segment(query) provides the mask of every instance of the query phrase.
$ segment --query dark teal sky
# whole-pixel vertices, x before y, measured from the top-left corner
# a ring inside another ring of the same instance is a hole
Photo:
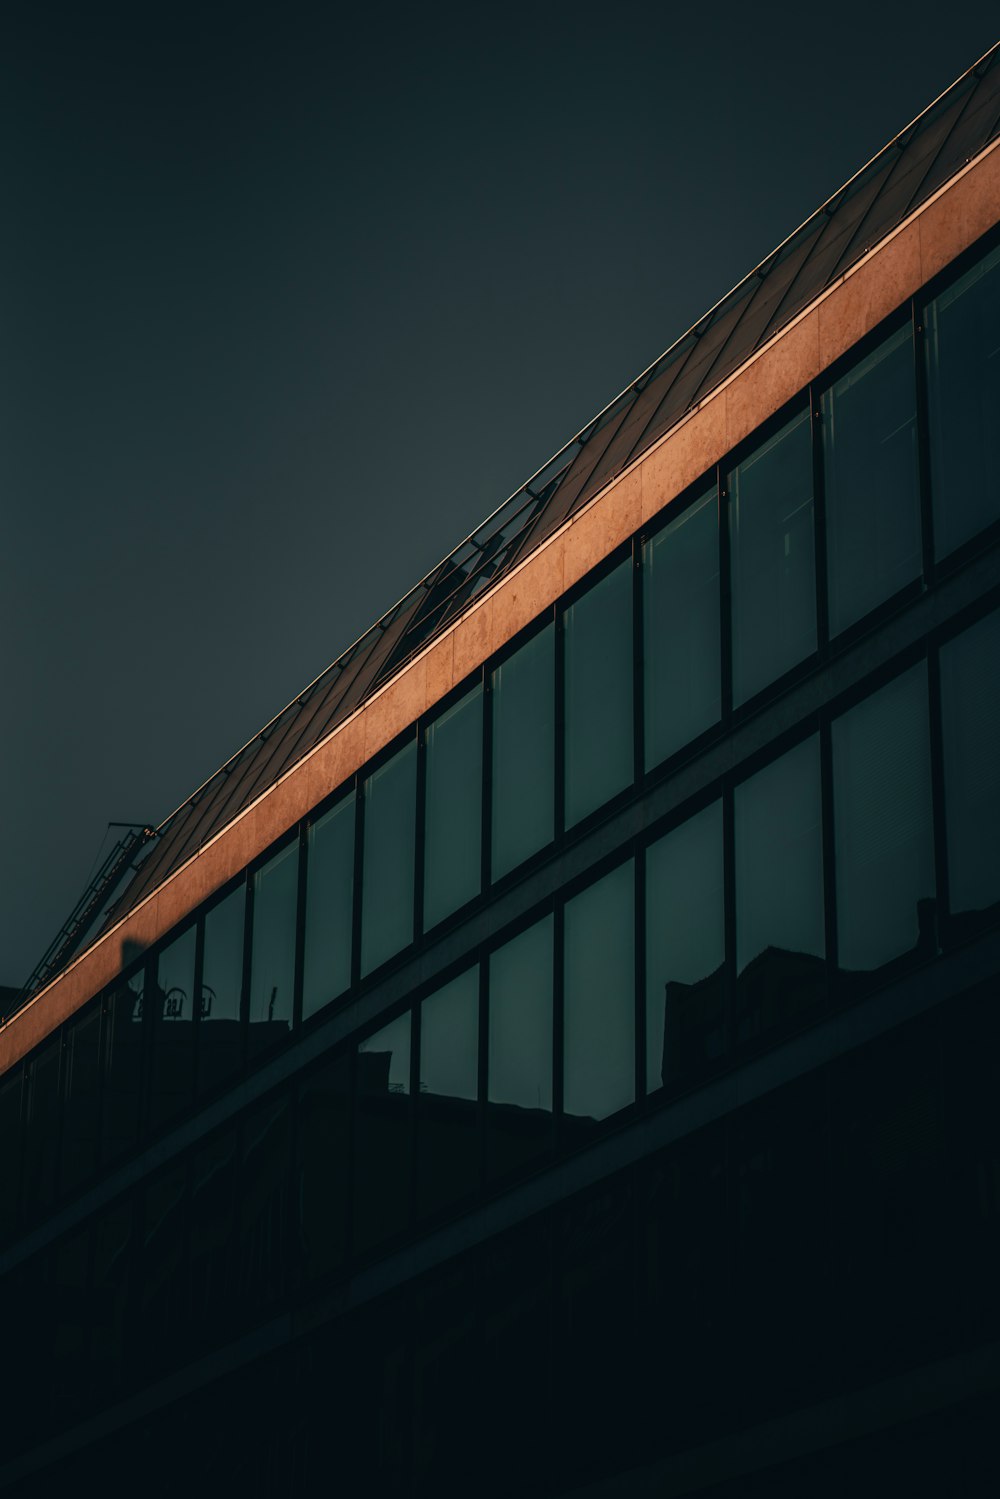
[[[312,7],[24,7],[0,37],[0,176],[4,197],[0,287],[0,642],[4,695],[0,880],[0,983],[21,983],[81,891],[109,820],[160,819],[995,40],[995,6],[906,7],[772,5],[611,9],[511,7],[374,13],[349,23]]]

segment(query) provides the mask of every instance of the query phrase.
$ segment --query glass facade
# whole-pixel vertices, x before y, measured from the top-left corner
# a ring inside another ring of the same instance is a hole
[[[649,1093],[700,1071],[723,1056],[725,1033],[725,921],[723,811],[719,800],[650,846],[646,855],[646,1088]]]
[[[746,1042],[784,1022],[821,996],[825,978],[825,909],[823,883],[822,819],[819,742],[815,735],[738,786],[734,797],[736,878],[736,966],[737,974],[736,1031],[739,1042]]]
[[[241,1007],[244,961],[245,889],[238,887],[207,911],[204,921],[198,1044],[199,1086],[205,1093],[225,1082],[239,1069],[242,1060]]]
[[[488,1158],[491,1172],[499,1175],[531,1159],[552,1144],[554,921],[550,915],[492,953],[489,960],[488,1098]]]
[[[477,895],[481,889],[483,692],[480,684],[427,727],[425,734],[425,804],[423,926],[427,931]]]
[[[564,1112],[571,1120],[602,1120],[630,1103],[635,1096],[634,1059],[635,1011],[634,986],[634,870],[630,860],[566,903],[565,918],[563,1053]]]
[[[479,1125],[477,1102],[479,1095],[479,970],[476,966],[424,1000],[420,1008],[418,1208],[421,1213],[433,1213],[468,1195],[478,1183]]]
[[[361,972],[364,976],[412,942],[414,930],[414,888],[416,788],[416,744],[411,742],[364,781],[364,852],[362,906]]]
[[[718,501],[714,488],[643,544],[643,608],[645,765],[649,770],[683,747],[720,720],[722,706],[720,635],[720,583]]]
[[[1000,426],[996,420],[1000,404],[1000,250],[999,246],[925,306],[930,462],[936,556],[944,557],[1000,518]]]
[[[306,912],[302,1008],[303,1020],[350,987],[353,922],[354,866],[356,808],[353,792],[309,827],[306,839]]]
[[[554,697],[555,631],[550,625],[537,634],[492,672],[492,871],[494,879],[500,878],[551,841],[554,833],[555,708]]]
[[[565,637],[565,826],[571,827],[633,781],[632,600],[632,562],[628,558],[565,610],[563,618]],[[597,720],[603,725],[600,734],[592,731]]]
[[[833,722],[834,814],[836,832],[838,953],[840,969],[848,973],[875,969],[920,944],[932,955],[936,940],[935,884],[926,668],[921,665],[902,675]]]
[[[249,1004],[249,1043],[252,1050],[260,1050],[278,1041],[291,1028],[295,971],[295,918],[298,883],[298,844],[291,844],[252,877],[252,935]]]
[[[155,1037],[151,1050],[153,1069],[150,1092],[150,1103],[155,1123],[165,1123],[190,1104],[194,1086],[195,967],[197,930],[192,927],[160,953],[156,963],[153,1014]]]
[[[732,619],[733,699],[738,706],[817,650],[817,636],[811,431],[809,409],[798,415],[729,473]]]
[[[922,574],[922,552],[917,441],[916,390],[912,329],[908,323],[827,389],[821,399],[828,565],[829,627],[833,636],[848,628]]]
[[[997,260],[989,257],[926,300],[927,322],[892,323],[612,555],[393,744],[149,951],[128,950],[121,976],[0,1078],[0,1254],[7,1255],[11,1345],[62,1424],[87,1416],[86,1368],[109,1390],[134,1390],[281,1318],[341,1317],[344,1343],[322,1397],[369,1434],[380,1473],[455,1476],[475,1425],[466,1360],[479,1357],[490,1397],[527,1431],[555,1388],[563,1450],[582,1420],[580,1475],[610,1452],[601,1410],[635,1423],[636,1452],[654,1429],[684,1434],[713,1419],[707,1388],[762,1402],[844,1354],[830,1328],[854,1304],[904,1343],[942,1240],[926,1202],[961,1201],[963,1253],[993,1274],[997,1065],[969,978],[999,919],[1000,620],[989,504],[947,496],[948,443],[964,442],[989,471],[985,408],[952,409],[959,366],[993,388],[977,322],[988,331]],[[867,1073],[868,1039],[829,1064],[820,1089],[771,1081],[798,1056],[923,991],[931,989],[940,1045],[915,1044]],[[946,1017],[968,1013],[978,1083],[965,1089]],[[370,1317],[361,1302],[406,1262],[410,1279]],[[431,1424],[444,1389],[463,1422],[460,1440]],[[669,1348],[643,1383],[620,1365],[649,1347]],[[41,1333],[22,1319],[23,1298],[54,1306]],[[894,1272],[858,1245],[874,1223]],[[548,1218],[497,1227],[511,1201]],[[811,1273],[841,1299],[828,1311],[807,1293]],[[481,1243],[462,1237],[471,1212],[490,1224]],[[960,1285],[947,1315],[971,1326]],[[625,1164],[585,1182],[590,1162]],[[557,1175],[564,1200],[539,1207]],[[419,1276],[444,1242],[447,1264]],[[722,1120],[697,1111],[722,1098]]]

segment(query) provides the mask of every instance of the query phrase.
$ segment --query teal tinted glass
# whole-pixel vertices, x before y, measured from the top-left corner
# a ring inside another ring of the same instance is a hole
[[[150,1122],[155,1127],[169,1119],[190,1101],[194,1084],[194,996],[196,929],[193,927],[160,952],[155,968],[156,985],[154,995],[150,1088]]]
[[[475,1101],[478,1091],[478,1004],[479,970],[475,966],[425,999],[421,1007],[420,1058],[420,1093]]]
[[[747,1042],[789,1019],[822,995],[825,979],[825,933],[821,793],[819,740],[813,736],[735,788],[734,801],[736,884],[736,1040]]]
[[[190,1022],[193,1012],[193,1005],[196,929],[192,927],[160,952],[156,966],[158,1012],[164,1020],[175,1024],[184,1021]]]
[[[409,1011],[360,1043],[356,1054],[353,1199],[354,1203],[353,1232],[355,1249],[362,1250],[397,1233],[408,1221],[412,1178],[410,1081],[411,1018]]]
[[[477,1184],[479,1159],[478,1092],[479,1010],[479,969],[477,965],[425,999],[420,1007],[418,1193],[421,1212],[432,1212],[466,1195]]]
[[[870,971],[920,944],[933,951],[935,898],[926,666],[921,663],[851,709],[833,723],[834,808],[837,881],[837,921],[840,970],[850,972]]]
[[[481,878],[483,689],[479,685],[427,727],[425,737],[424,929],[431,928],[480,892]]]
[[[279,1039],[291,1029],[294,977],[299,845],[294,841],[253,875],[253,914],[249,1012],[251,1049],[258,1049]]]
[[[645,765],[651,769],[719,720],[721,711],[718,501],[714,489],[643,545],[643,581]]]
[[[554,827],[554,630],[551,623],[492,672],[492,877],[499,878],[552,840]]]
[[[817,643],[810,413],[802,412],[730,473],[730,517],[733,673],[733,700],[738,706],[815,651]]]
[[[490,1171],[498,1174],[514,1169],[547,1147],[551,1140],[553,1061],[553,917],[549,915],[491,954],[489,961],[488,1086],[488,1154]]]
[[[207,912],[204,921],[198,1053],[199,1088],[207,1090],[223,1082],[238,1068],[241,1058],[241,1031],[240,1016],[243,964],[246,887],[242,884]]]
[[[552,1106],[552,1022],[553,918],[548,916],[491,954],[489,961],[489,1014],[488,1095],[490,1102],[530,1110],[550,1111]]]
[[[919,575],[922,568],[916,432],[916,391],[911,326],[907,324],[825,392],[821,401],[825,481],[830,631],[834,635],[851,625]]]
[[[1000,613],[993,613],[941,648],[941,673],[949,891],[950,909],[953,914],[982,911],[1000,900],[1000,652]]]
[[[354,877],[355,796],[353,792],[310,826],[307,833],[306,908],[302,1011],[304,1019],[345,991],[350,986]]]
[[[628,558],[566,609],[563,619],[565,652],[565,822],[570,827],[633,781],[632,561]]]
[[[634,866],[630,860],[567,902],[565,909],[563,1081],[565,1114],[598,1121],[634,1101],[634,1041],[635,1019],[634,970]]]
[[[414,740],[366,779],[364,786],[364,847],[361,973],[368,973],[413,941],[416,786],[416,744]]]
[[[723,835],[722,802],[716,802],[649,847],[646,854],[646,1085],[648,1091],[695,1073],[721,1056],[723,1048],[725,935],[724,930]]]
[[[1000,263],[999,246],[926,307],[926,357],[935,551],[942,558],[1000,516]]]

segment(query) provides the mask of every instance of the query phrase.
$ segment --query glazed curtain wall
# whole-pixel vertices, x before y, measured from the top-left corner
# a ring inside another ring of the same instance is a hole
[[[996,411],[1000,248],[881,331],[672,509],[664,524],[605,565],[471,683],[357,776],[277,849],[3,1080],[0,1097],[6,1140],[24,1143],[4,1152],[7,1222],[30,1220],[227,1084],[325,1008],[361,991],[425,939],[458,924],[472,909],[745,719],[759,706],[990,543],[1000,516]],[[914,953],[930,956],[941,938],[972,931],[1000,897],[990,856],[998,834],[997,629],[983,622],[882,683],[762,765],[744,767],[665,835],[663,848],[623,850],[614,870],[554,908],[558,1025],[548,1089],[559,1117],[596,1119],[629,1104],[637,1084],[676,1086]],[[956,452],[975,454],[975,495],[949,487]],[[632,937],[594,942],[595,920]],[[518,1107],[497,1091],[487,1072],[479,1094]]]
[[[452,1209],[484,1185],[561,1153],[662,1091],[668,1097],[991,926],[1000,914],[1000,880],[992,853],[1000,836],[1000,723],[995,688],[1000,675],[1000,610],[995,609],[887,676],[884,671],[733,772],[659,826],[626,844],[536,908],[428,993],[420,991],[338,1054],[314,1104],[326,1120],[322,1149],[343,1177],[341,1205],[315,1208],[339,1244],[346,1234],[348,1142],[354,1152],[353,1235],[358,1252],[388,1242],[410,1224]],[[259,1017],[236,1018],[235,993],[257,950],[268,954],[268,980],[295,965],[273,912],[296,924],[284,870],[308,859],[311,828],[253,877],[52,1038],[0,1084],[0,1129],[9,1144],[0,1164],[4,1233],[35,1221],[241,1069],[241,1046],[252,1056],[289,1034],[278,981],[264,985]],[[186,1008],[200,966],[211,978],[194,1024]],[[251,933],[240,932],[245,900]]]

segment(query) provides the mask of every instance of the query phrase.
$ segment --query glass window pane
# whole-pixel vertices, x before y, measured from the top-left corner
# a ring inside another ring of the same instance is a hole
[[[350,987],[354,878],[355,796],[352,792],[307,829],[306,907],[302,1015],[306,1018]]]
[[[416,808],[416,746],[413,740],[367,779],[364,786],[364,854],[361,973],[366,975],[413,941],[415,816]]]
[[[645,765],[648,769],[658,764],[719,720],[721,711],[718,501],[714,489],[643,545],[643,564]]]
[[[1000,708],[1000,615],[995,612],[941,648],[941,671],[950,908],[953,914],[980,911],[1000,901]]]
[[[926,355],[930,429],[931,476],[936,554],[942,558],[1000,516],[1000,305],[1000,246],[926,308]]]
[[[724,960],[725,956],[722,805],[716,802],[649,847],[646,854],[646,1088],[651,1092],[663,1085],[696,1073],[722,1055],[724,1035]]]
[[[241,999],[243,971],[246,886],[241,884],[205,914],[201,987],[198,1051],[199,1088],[209,1092],[224,1083],[239,1069],[241,1062]]]
[[[62,1189],[72,1190],[88,1179],[96,1169],[99,1143],[100,1061],[100,1006],[95,1004],[90,1012],[67,1027],[65,1052],[64,1115],[65,1125],[61,1165]]]
[[[821,398],[828,554],[830,633],[835,635],[854,623],[919,575],[922,570],[912,329],[907,324],[823,394]]]
[[[842,971],[870,971],[922,943],[933,952],[935,891],[931,808],[926,667],[922,664],[905,673],[833,723],[833,736],[839,966]]]
[[[737,787],[734,802],[737,974],[736,1037],[739,1042],[749,1041],[791,1018],[822,995],[825,979],[825,931],[819,740],[815,735]]]
[[[477,965],[426,999],[421,1006],[419,1124],[419,1203],[422,1212],[431,1213],[469,1194],[478,1181],[478,1098],[479,970]]]
[[[155,984],[152,1020],[149,1123],[154,1130],[166,1123],[191,1102],[194,1076],[193,1010],[196,928],[192,927],[160,953],[155,965]]]
[[[354,1248],[362,1252],[400,1231],[409,1221],[411,1166],[410,1049],[411,1045],[411,1015],[407,1012],[358,1044],[356,1063],[354,1195]]]
[[[349,1192],[350,1056],[345,1052],[310,1076],[302,1085],[299,1094],[297,1212],[300,1262],[307,1282],[318,1280],[341,1264],[346,1254],[347,1213]]]
[[[565,771],[566,824],[569,828],[633,781],[632,560],[628,558],[566,610],[563,620],[565,644]]]
[[[296,840],[253,875],[252,928],[249,1016],[250,1023],[249,1042],[251,1052],[258,1051],[280,1040],[291,1029],[294,976],[299,844]]]
[[[634,1100],[634,863],[630,860],[567,902],[565,910],[564,1007],[564,1112],[579,1119],[601,1120]]]
[[[732,591],[733,701],[738,706],[817,649],[810,415],[806,410],[731,472],[729,477]]]
[[[553,1058],[553,918],[549,915],[489,956],[488,1107],[488,1151],[491,1173],[500,1174],[520,1166],[551,1145]]]
[[[554,829],[554,630],[550,624],[492,672],[493,757],[492,778],[492,878],[499,878],[552,840]]]
[[[135,1143],[138,1132],[143,1028],[143,998],[144,976],[142,970],[116,989],[108,999],[105,1028],[102,1124],[102,1163],[107,1164],[119,1157]]]
[[[424,930],[430,929],[480,892],[481,880],[483,691],[479,684],[470,693],[425,729],[426,760],[424,878]]]

